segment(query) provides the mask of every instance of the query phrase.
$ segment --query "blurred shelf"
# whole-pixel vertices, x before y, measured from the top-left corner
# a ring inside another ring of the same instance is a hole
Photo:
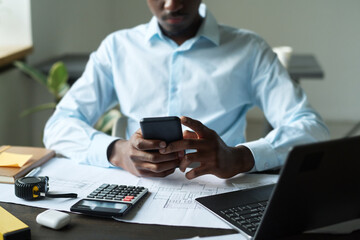
[[[33,48],[33,47],[29,45],[24,45],[26,46],[0,46],[0,67],[4,67],[12,63],[13,61],[22,59],[32,52]]]

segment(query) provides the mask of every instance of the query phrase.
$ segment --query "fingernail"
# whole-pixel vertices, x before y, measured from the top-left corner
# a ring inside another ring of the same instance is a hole
[[[161,153],[165,153],[165,149],[160,149],[159,152]]]
[[[166,143],[164,142],[160,142],[159,146],[162,148],[165,148],[166,147]]]

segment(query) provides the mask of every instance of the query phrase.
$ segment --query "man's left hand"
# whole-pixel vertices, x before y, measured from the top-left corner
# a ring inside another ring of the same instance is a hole
[[[160,153],[165,154],[178,152],[182,152],[188,149],[196,150],[196,152],[189,153],[185,155],[181,156],[180,170],[184,172],[189,165],[194,162],[199,162],[200,166],[193,169],[186,174],[187,179],[192,179],[205,174],[213,174],[220,178],[229,178],[234,176],[239,173],[246,172],[252,169],[254,165],[254,159],[250,150],[246,146],[231,147],[227,146],[215,131],[208,128],[199,121],[186,117],[181,117],[181,123],[194,131],[184,131],[184,139],[169,144],[165,149],[161,149]]]

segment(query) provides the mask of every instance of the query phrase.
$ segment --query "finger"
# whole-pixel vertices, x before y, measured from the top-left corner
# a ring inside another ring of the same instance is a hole
[[[211,158],[212,157],[208,155],[210,154],[206,152],[196,152],[192,153],[188,153],[180,162],[179,169],[183,172],[193,163],[201,163],[201,165],[205,166],[205,164],[208,168],[213,166],[214,164],[210,161],[209,161]]]
[[[161,153],[154,152],[150,152],[140,151],[136,150],[131,156],[130,158],[131,158],[133,162],[141,162],[158,163],[176,160],[179,160],[179,153],[160,154]]]
[[[176,141],[171,143],[165,148],[159,150],[160,153],[163,154],[168,154],[174,152],[178,152],[183,151],[189,149],[204,150],[208,149],[210,145],[208,141],[204,139],[184,139],[182,140]]]
[[[190,138],[197,139],[198,137],[198,136],[195,132],[187,130],[185,130],[183,134],[183,138]]]
[[[136,168],[139,170],[143,170],[155,173],[159,173],[168,171],[169,170],[177,168],[179,165],[179,160],[173,160],[175,161],[170,161],[156,164],[144,162],[139,164],[136,164]]]
[[[181,159],[179,166],[180,171],[185,172],[186,170],[192,162],[188,159],[190,158],[185,157]],[[188,153],[187,155],[189,155]]]
[[[201,166],[200,167],[194,168],[190,171],[185,174],[186,178],[190,180],[190,179],[194,179],[195,178],[206,174],[210,174],[211,173],[209,169],[207,167]]]
[[[200,121],[192,119],[188,117],[182,116],[181,119],[181,123],[186,126],[195,131],[199,138],[203,138],[209,135],[211,131],[211,130],[201,123]]]
[[[156,150],[161,149],[166,147],[166,142],[160,140],[156,140],[144,139],[142,136],[141,132],[139,132],[137,131],[132,137],[130,140],[133,147],[139,150],[145,151],[148,150]]]
[[[175,169],[171,169],[160,173],[156,173],[144,170],[139,170],[139,175],[143,177],[165,177],[173,173],[174,173]]]

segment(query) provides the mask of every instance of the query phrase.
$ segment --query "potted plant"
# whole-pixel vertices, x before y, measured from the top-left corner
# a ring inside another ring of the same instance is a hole
[[[37,112],[45,110],[54,109],[61,99],[69,89],[70,87],[68,83],[69,76],[66,67],[63,62],[60,61],[53,64],[47,76],[43,73],[37,69],[23,62],[19,61],[15,61],[14,64],[16,67],[38,83],[46,87],[49,92],[54,96],[54,102],[44,103],[39,105],[25,110],[21,113],[21,118]],[[114,108],[106,112],[97,122],[94,127],[98,130],[111,135],[112,128],[118,118],[120,118],[121,114],[119,110]]]

